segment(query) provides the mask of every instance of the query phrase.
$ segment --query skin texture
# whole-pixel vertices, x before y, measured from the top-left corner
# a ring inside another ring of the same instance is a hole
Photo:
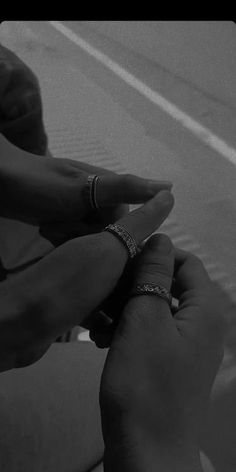
[[[41,357],[53,340],[74,324],[89,323],[89,310],[94,309],[108,296],[122,272],[127,261],[127,255],[123,246],[110,235],[106,234],[98,235],[104,226],[121,218],[128,212],[128,204],[147,202],[163,189],[171,188],[171,182],[151,181],[130,175],[117,175],[106,170],[67,159],[57,159],[50,156],[38,157],[46,152],[46,137],[43,129],[42,106],[38,81],[32,71],[11,51],[1,47],[0,52],[1,95],[0,112],[0,150],[0,212],[1,216],[22,221],[32,225],[39,226],[41,235],[49,239],[57,249],[36,263],[32,261],[31,266],[26,269],[22,269],[9,278],[3,267],[1,273],[4,280],[0,287],[1,321],[3,327],[2,336],[2,370],[31,363]],[[87,178],[90,173],[98,174],[97,199],[99,206],[99,212],[91,210],[90,204],[84,197],[84,189]],[[171,210],[172,202],[159,216],[156,208],[153,223],[148,222],[148,234],[159,226]],[[108,267],[108,257],[119,259],[116,272],[111,274],[112,266]],[[97,264],[97,278],[102,281],[99,287],[96,283],[92,264]],[[90,292],[91,284],[94,288],[94,295],[84,298],[84,293]],[[77,288],[82,280],[84,284],[79,294]],[[19,333],[12,336],[15,325]],[[103,277],[110,281],[102,286]],[[94,234],[87,239],[77,237]]]
[[[150,295],[135,296],[129,299],[117,324],[112,339],[101,380],[100,401],[105,449],[105,471],[115,470],[136,471],[151,470],[174,471],[201,470],[198,448],[198,438],[201,421],[207,406],[211,389],[223,355],[223,340],[225,329],[225,324],[222,314],[224,310],[221,300],[201,261],[193,255],[175,248],[167,236],[159,234],[150,238],[138,258],[133,274],[133,283],[153,282],[165,287],[179,299],[179,306],[174,316],[167,302],[159,297]],[[176,279],[173,285],[173,275]]]
[[[164,189],[171,189],[172,183],[164,181],[152,181],[127,174],[123,175],[118,175],[101,168],[82,164],[74,160],[48,157],[39,158],[16,147],[0,134],[0,150],[1,154],[0,169],[0,194],[2,204],[0,208],[1,216],[15,219],[39,226],[42,235],[57,238],[59,243],[76,236],[93,233],[99,231],[107,224],[115,221],[121,216],[128,211],[128,204],[138,204],[147,201],[160,191]],[[84,191],[88,175],[92,173],[100,176],[97,187],[97,200],[100,208],[99,212],[92,210],[89,201],[84,195]]]
[[[114,289],[124,270],[128,259],[128,252],[122,242],[108,231],[73,239],[58,247],[34,265],[4,281],[0,285],[1,319],[1,370],[28,365],[34,362],[44,354],[55,338],[73,326],[80,325],[90,328],[96,318],[96,310]],[[174,202],[172,194],[166,190],[159,193],[138,209],[122,217],[118,222],[132,234],[138,245],[161,225],[172,209]]]

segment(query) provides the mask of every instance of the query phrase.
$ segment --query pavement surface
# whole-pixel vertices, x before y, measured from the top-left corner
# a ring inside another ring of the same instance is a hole
[[[173,180],[174,186],[175,206],[168,220],[161,226],[161,231],[168,234],[176,245],[193,252],[203,260],[211,276],[227,296],[228,304],[228,317],[231,321],[231,331],[229,335],[224,362],[218,377],[218,393],[220,383],[235,383],[236,329],[235,305],[236,301],[236,76],[236,26],[230,22],[148,22],[118,22],[88,21],[61,22],[57,29],[58,22],[3,22],[0,31],[0,41],[19,55],[37,74],[41,86],[44,109],[44,119],[49,138],[50,151],[57,157],[68,157],[108,168],[119,173],[128,172],[145,177]],[[196,133],[188,127],[188,123],[177,119],[156,103],[135,87],[135,78],[143,84],[204,128]],[[236,456],[229,448],[226,472],[236,471]],[[118,64],[127,73],[133,75],[130,84],[115,72],[114,63]],[[99,54],[91,55],[88,46],[81,47],[81,40],[107,58],[104,63]],[[209,131],[215,139],[216,147],[210,145]],[[41,241],[42,252],[47,250],[45,241]],[[34,236],[31,247],[34,252]]]

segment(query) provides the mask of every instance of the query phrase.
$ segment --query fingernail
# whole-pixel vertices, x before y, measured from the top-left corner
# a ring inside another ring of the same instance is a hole
[[[158,236],[159,236],[157,248],[156,248],[161,255],[166,255],[170,254],[170,253],[173,248],[172,242],[171,241],[167,235],[163,234],[159,234]]]
[[[172,195],[170,191],[166,190],[163,190],[159,192],[158,193],[155,197],[156,202],[163,203],[161,204],[166,204],[170,202],[172,199]]]

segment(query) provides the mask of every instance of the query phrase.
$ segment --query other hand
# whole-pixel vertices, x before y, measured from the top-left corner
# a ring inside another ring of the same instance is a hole
[[[201,470],[198,451],[198,433],[213,383],[223,355],[224,320],[223,315],[224,309],[220,296],[201,262],[196,256],[175,248],[167,236],[159,234],[151,237],[138,257],[134,274],[133,283],[154,283],[164,287],[179,299],[179,306],[174,317],[166,300],[154,295],[141,295],[130,297],[116,326],[106,360],[101,382],[100,401],[105,449],[105,463],[108,470],[157,470],[170,471]]]

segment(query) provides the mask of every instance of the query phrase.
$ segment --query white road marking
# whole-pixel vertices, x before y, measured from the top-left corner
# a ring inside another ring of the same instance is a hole
[[[189,130],[200,140],[216,151],[222,156],[235,165],[236,165],[236,150],[216,135],[212,133],[210,129],[206,128],[159,94],[114,61],[97,49],[92,46],[86,41],[73,32],[73,31],[58,21],[48,21],[51,25],[70,40],[113,72],[129,85],[135,89],[140,93]]]

